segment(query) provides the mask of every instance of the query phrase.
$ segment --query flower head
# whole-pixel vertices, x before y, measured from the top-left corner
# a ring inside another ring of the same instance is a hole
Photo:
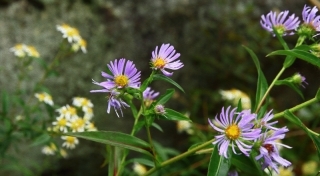
[[[213,124],[209,118],[209,122],[213,129],[221,133],[215,137],[216,140],[212,143],[218,145],[219,150],[219,154],[225,156],[223,157],[228,158],[227,153],[230,144],[231,144],[233,152],[236,153],[235,146],[237,146],[241,152],[248,156],[250,151],[251,151],[252,145],[246,143],[245,141],[252,141],[256,139],[260,136],[261,129],[252,129],[253,125],[252,121],[255,120],[256,116],[245,112],[236,113],[236,107],[230,111],[230,105],[225,112],[223,107],[220,115],[215,117],[215,122]]]
[[[64,116],[60,116],[56,118],[56,121],[52,122],[52,125],[56,126],[59,130],[65,133],[69,130],[67,129],[68,121]]]
[[[55,144],[54,143],[50,143],[50,145],[47,145],[42,148],[42,153],[46,155],[54,155],[57,150],[57,148]]]
[[[166,71],[165,69],[177,70],[183,67],[184,66],[183,63],[182,64],[180,60],[177,60],[180,55],[180,53],[176,53],[173,46],[169,44],[162,44],[158,53],[158,45],[152,53],[151,64],[153,69],[158,70],[158,69],[162,71],[163,74],[167,76],[170,76],[174,73]]]
[[[315,6],[311,9],[309,6],[305,5],[303,10],[302,12],[302,16],[304,23],[301,25],[300,26],[297,31],[298,34],[301,35],[308,37],[312,37],[315,33],[320,31],[320,16],[317,16],[316,13],[318,12],[318,8]]]
[[[109,89],[118,88],[126,88],[124,87],[139,88],[140,86],[140,77],[141,73],[136,68],[132,61],[128,61],[123,58],[118,60],[116,59],[113,63],[112,61],[107,65],[109,69],[112,73],[110,74],[103,72],[102,71],[102,76],[108,79],[107,80],[107,81],[99,83],[94,81],[92,82],[95,84],[104,87],[104,89],[100,90],[94,90],[90,92],[108,92],[111,90]]]
[[[263,168],[264,169],[269,166],[275,171],[279,174],[278,165],[279,164],[286,167],[287,167],[291,165],[291,163],[283,158],[279,155],[279,151],[276,145],[280,145],[287,148],[292,148],[288,146],[277,142],[279,139],[283,139],[285,135],[286,132],[289,131],[286,127],[284,127],[277,130],[271,132],[267,132],[261,135],[257,141],[257,142],[261,144],[260,148],[259,149],[260,154],[254,159],[259,160],[263,158],[262,166]]]
[[[88,99],[87,98],[79,97],[75,97],[73,98],[73,102],[72,104],[77,107],[87,107],[92,108],[93,106],[92,102]]]
[[[257,121],[255,125],[256,127],[260,127],[265,128],[271,130],[277,130],[279,129],[273,126],[273,125],[277,123],[278,121],[269,122],[274,116],[272,112],[272,110],[270,110],[266,115],[265,113],[264,117],[258,120]]]
[[[306,78],[299,73],[295,73],[292,77],[292,81],[297,84],[303,86],[301,87],[305,88],[304,83],[305,85],[309,84],[306,82]]]
[[[280,36],[291,35],[295,34],[294,33],[293,30],[297,30],[296,29],[299,25],[300,21],[298,17],[295,16],[295,14],[292,14],[292,15],[288,17],[289,11],[283,11],[277,14],[278,13],[274,12],[270,11],[266,16],[264,15],[261,16],[260,25],[266,30],[274,34],[274,28]]]
[[[76,52],[77,52],[80,48],[83,53],[87,53],[87,49],[85,48],[87,48],[87,44],[86,40],[85,40],[82,38],[78,39],[80,40],[75,41],[72,45],[72,50]]]
[[[237,106],[240,99],[241,99],[241,104],[243,109],[250,109],[251,107],[251,101],[249,96],[245,93],[237,89],[232,89],[230,90],[221,90],[219,91],[222,96],[222,99],[226,100],[231,101],[234,106]]]
[[[140,163],[135,162],[133,166],[133,169],[136,174],[141,175],[145,174],[147,172],[147,168],[143,165],[139,164]]]
[[[14,47],[10,48],[10,51],[14,53],[14,55],[20,58],[27,57],[25,56],[34,57],[40,57],[40,54],[39,53],[34,46],[30,46],[23,44],[16,44]]]
[[[75,137],[69,136],[62,136],[61,138],[66,141],[62,144],[62,146],[67,148],[70,149],[74,149],[77,144],[79,144],[79,140]]]
[[[144,102],[147,107],[151,105],[151,104],[154,100],[159,94],[159,92],[156,92],[149,87],[148,86],[144,92],[143,91],[143,96]]]
[[[156,114],[163,115],[165,114],[165,109],[163,105],[159,104],[154,107],[154,111]]]
[[[66,38],[70,44],[71,43],[76,42],[80,40],[81,38],[80,34],[78,30],[78,29],[72,27],[66,24],[61,24],[63,25],[58,25],[56,26],[57,30],[61,32],[63,36],[63,38]]]
[[[43,102],[51,106],[55,105],[54,104],[52,100],[51,94],[50,96],[48,93],[44,92],[42,93],[36,93],[35,96],[40,102]]]

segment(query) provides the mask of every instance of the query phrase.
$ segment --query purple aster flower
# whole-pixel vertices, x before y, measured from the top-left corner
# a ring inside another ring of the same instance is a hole
[[[273,28],[275,28],[279,34],[279,35],[283,36],[288,35],[292,35],[294,34],[293,30],[297,30],[296,29],[299,25],[300,21],[298,17],[295,17],[295,14],[292,14],[292,15],[288,17],[288,15],[289,11],[283,11],[278,14],[275,12],[270,11],[266,16],[264,15],[261,16],[260,25],[266,30],[274,34]]]
[[[149,87],[147,87],[145,91],[143,93],[144,102],[147,107],[151,105],[151,104],[154,100],[159,94],[159,92],[156,92]]]
[[[219,117],[215,116],[215,123],[213,123],[209,120],[210,125],[217,131],[222,134],[216,136],[213,144],[217,144],[219,149],[219,154],[225,156],[223,157],[228,158],[227,153],[229,144],[231,144],[233,152],[236,153],[235,146],[239,148],[241,152],[248,156],[252,148],[252,144],[249,144],[248,141],[252,141],[257,139],[260,135],[261,129],[253,129],[254,124],[251,122],[256,119],[256,115],[251,115],[248,111],[237,113],[235,112],[237,108],[235,108],[230,111],[230,105],[225,112],[223,107]]]
[[[269,122],[274,116],[272,112],[274,110],[270,110],[267,114],[265,114],[263,118],[259,119],[255,125],[255,126],[259,128],[261,127],[265,127],[267,129],[274,130],[278,130],[278,128],[271,126],[273,125],[277,123],[278,123],[278,121],[270,122]]]
[[[107,73],[103,72],[102,71],[102,76],[108,79],[106,81],[99,83],[95,81],[92,82],[95,84],[103,87],[106,88],[99,91],[99,92],[110,92],[110,89],[117,88],[131,87],[132,88],[139,88],[140,86],[140,71],[138,71],[132,61],[127,61],[123,58],[118,60],[116,59],[113,63],[112,61],[107,65],[112,74],[111,75]],[[94,91],[97,92],[98,92],[98,91]]]
[[[110,113],[110,108],[113,107],[118,117],[119,117],[118,111],[116,110],[120,110],[121,114],[122,118],[123,117],[122,106],[123,108],[127,107],[131,107],[126,103],[123,100],[117,96],[121,95],[119,94],[121,93],[116,90],[117,89],[113,89],[109,91],[110,95],[109,93],[108,100],[108,104],[107,113]]]
[[[158,53],[158,45],[152,53],[151,63],[153,68],[156,70],[160,69],[164,75],[169,76],[170,76],[174,73],[166,71],[165,69],[177,70],[183,67],[184,66],[183,63],[182,64],[180,60],[177,60],[180,55],[180,53],[176,53],[173,46],[169,44],[162,44]]]
[[[285,136],[284,132],[285,133],[289,131],[286,127],[284,127],[275,131],[269,132],[262,134],[258,140],[261,144],[260,148],[259,149],[260,154],[254,159],[258,160],[262,158],[263,158],[262,166],[263,168],[264,169],[269,166],[276,172],[279,173],[278,166],[278,164],[287,167],[291,165],[291,163],[283,158],[279,155],[279,151],[276,145],[280,145],[287,148],[291,148],[292,147],[276,142],[276,141],[284,138]]]
[[[302,17],[305,25],[309,25],[311,27],[316,31],[320,31],[320,16],[316,16],[317,11],[318,13],[318,8],[315,6],[311,9],[309,6],[305,5],[303,10],[302,13]]]

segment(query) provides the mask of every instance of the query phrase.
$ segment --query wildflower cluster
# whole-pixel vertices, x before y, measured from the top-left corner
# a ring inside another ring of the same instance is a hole
[[[257,118],[257,114],[251,112],[251,110],[244,110],[240,112],[236,112],[237,108],[231,109],[230,105],[226,110],[222,107],[222,111],[219,116],[216,116],[213,122],[210,119],[209,122],[213,129],[219,132],[219,135],[216,136],[213,144],[217,145],[220,154],[226,158],[230,157],[227,151],[232,149],[233,153],[238,154],[239,151],[247,156],[254,150],[260,154],[255,157],[261,164],[263,169],[267,167],[270,167],[278,173],[278,166],[281,165],[287,167],[291,165],[291,163],[280,156],[277,146],[280,145],[285,147],[290,148],[289,146],[279,143],[278,140],[283,139],[285,135],[288,131],[287,127],[279,128],[272,126],[277,123],[277,121],[271,122],[269,121],[274,117],[271,110],[260,119]]]
[[[66,105],[61,107],[55,110],[59,114],[56,118],[56,120],[51,124],[54,125],[46,130],[53,132],[60,133],[74,132],[97,131],[97,129],[92,121],[93,116],[93,104],[89,99],[81,97],[74,97],[72,104],[74,106]],[[63,140],[62,147],[69,149],[73,149],[79,144],[79,140],[75,137],[64,135],[60,138]],[[55,154],[58,150],[55,144],[50,142],[50,145],[45,146],[42,151],[44,154],[51,155]],[[61,148],[59,150],[61,153]]]
[[[62,33],[62,37],[66,39],[71,45],[72,50],[75,52],[77,52],[80,48],[84,54],[85,53],[87,52],[86,46],[87,48],[87,42],[81,37],[80,33],[77,29],[66,24],[61,24],[63,25],[58,25],[56,26],[57,30],[61,32]]]
[[[318,8],[315,6],[312,8],[306,5],[305,5],[302,11],[302,24],[299,18],[294,14],[293,14],[289,16],[289,12],[288,10],[278,13],[270,11],[267,15],[262,15],[261,18],[260,23],[263,28],[268,31],[274,34],[275,34],[275,30],[280,36],[291,35],[292,35],[296,33],[302,38],[300,39],[299,40],[300,45],[304,39],[307,38],[311,38],[315,36],[316,32],[320,32],[320,16],[316,14],[318,12]]]
[[[159,95],[159,93],[154,91],[149,87],[144,88],[144,90],[140,90],[141,84],[140,80],[141,74],[137,69],[133,61],[127,60],[125,58],[121,58],[110,62],[107,66],[109,70],[109,73],[101,72],[101,75],[107,79],[103,82],[97,82],[93,80],[93,83],[102,87],[102,89],[98,90],[91,90],[91,92],[104,92],[108,94],[108,105],[107,112],[110,113],[111,106],[114,110],[119,118],[119,110],[122,117],[123,115],[122,108],[129,107],[131,106],[122,99],[129,95],[136,97],[143,97],[144,103],[146,107],[150,106],[153,101],[153,99]],[[169,44],[163,44],[158,53],[158,46],[152,53],[151,64],[154,71],[160,70],[164,75],[169,76],[173,74],[168,72],[164,69],[176,70],[184,66],[183,65],[178,58],[180,54],[175,52],[174,47]],[[161,105],[155,107],[155,112],[162,114],[164,113],[164,107]]]
[[[18,57],[19,58],[30,57],[39,58],[40,56],[39,52],[38,52],[34,46],[22,44],[16,44],[14,47],[10,48],[10,51],[14,53],[14,55]]]

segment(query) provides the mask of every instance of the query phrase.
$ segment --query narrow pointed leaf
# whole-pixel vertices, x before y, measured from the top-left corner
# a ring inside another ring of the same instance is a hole
[[[190,118],[189,118],[182,114],[178,112],[168,108],[165,108],[165,119],[178,121],[182,120],[189,121],[191,122]]]
[[[279,50],[272,52],[266,56],[281,55],[283,55],[292,56],[305,61],[318,67],[320,67],[320,59],[311,53],[307,51],[295,49],[291,49],[293,50]]]
[[[158,100],[154,103],[157,104],[164,105],[169,99],[170,101],[170,99],[173,95],[175,91],[173,90],[175,89],[167,89],[165,93],[166,94],[164,94],[158,98]]]
[[[260,67],[260,64],[258,59],[254,52],[250,49],[245,46],[243,46],[247,51],[250,55],[251,57],[254,62],[258,72],[258,77],[257,84],[256,95],[255,104],[253,110],[254,111],[256,110],[259,103],[262,99],[262,98],[266,92],[268,87],[268,84],[266,79]]]
[[[159,74],[155,74],[153,78],[155,79],[153,80],[162,80],[167,82],[170,83],[175,86],[183,92],[184,92],[184,90],[180,85],[170,78],[166,76]]]
[[[258,154],[255,150],[252,150],[250,154],[250,158],[251,160],[254,164],[253,166],[258,169],[256,170],[259,172],[255,173],[255,175],[259,176],[263,176],[265,175],[262,168],[260,163],[254,158],[259,155]]]
[[[91,132],[84,132],[70,133],[66,133],[66,135],[77,137],[92,141],[97,142],[114,146],[124,148],[138,152],[146,154],[150,156],[153,156],[150,152],[150,145],[146,142],[138,138],[124,133],[109,131],[95,131]]]
[[[314,145],[317,150],[318,157],[320,158],[320,136],[315,134],[311,133],[308,128],[304,125],[302,121],[291,112],[288,110],[287,109],[284,113],[284,117],[290,121],[291,122],[297,125],[303,130],[304,130],[311,139],[312,140]]]
[[[256,175],[260,172],[261,168],[259,168],[255,167],[255,163],[248,157],[244,155],[233,155],[231,161],[232,165],[236,166],[239,169],[244,172],[245,172],[245,175],[247,175],[251,176]]]
[[[296,86],[298,85],[287,80],[279,80],[277,81],[276,81],[275,85],[285,85],[289,87],[299,94],[300,95],[303,100],[304,98],[304,97],[301,90]]]
[[[320,88],[319,88],[316,94],[316,96],[315,96],[318,101],[320,101]]]
[[[219,155],[219,152],[217,147],[215,147],[213,151],[211,156],[209,165],[208,170],[207,176],[227,176],[229,169],[231,165],[231,158],[225,158],[224,156]],[[230,150],[228,150],[228,156],[230,156],[231,157]]]

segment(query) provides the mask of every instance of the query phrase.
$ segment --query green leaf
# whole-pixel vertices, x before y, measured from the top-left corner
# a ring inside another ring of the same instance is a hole
[[[127,161],[126,161],[125,165],[132,163],[138,163],[146,166],[153,167],[155,166],[153,161],[143,158],[133,158],[135,159],[131,159]]]
[[[152,125],[152,126],[162,132],[163,132],[163,130],[160,125],[157,124],[153,122]]]
[[[219,155],[219,151],[218,150],[216,145],[213,151],[211,156],[210,161],[208,168],[208,172],[207,176],[226,176],[228,173],[229,169],[231,165],[231,158],[225,158],[224,156]],[[228,152],[228,156],[230,156],[231,157],[232,155],[229,149]]]
[[[317,151],[318,157],[319,159],[320,157],[320,138],[318,134],[318,136],[313,134],[309,133],[309,137],[312,139],[313,143],[315,146]]]
[[[298,88],[297,84],[294,83],[290,81],[285,79],[286,80],[277,80],[275,84],[276,85],[285,85],[291,88],[296,92],[302,97],[303,100],[304,98],[304,97],[301,90]]]
[[[288,110],[287,109],[284,113],[284,117],[291,122],[298,126],[303,130],[306,132],[308,132],[307,129],[307,128],[298,117],[296,117],[293,113]]]
[[[267,56],[280,55],[286,55],[295,57],[305,61],[316,66],[320,67],[320,59],[311,53],[307,51],[297,49],[293,49],[291,50],[279,50],[272,52],[266,56],[269,57]]]
[[[64,134],[67,135],[85,139],[88,140],[101,143],[110,145],[127,149],[142,153],[143,153],[152,157],[150,146],[148,143],[138,138],[124,133],[109,131],[94,131],[90,132],[87,132],[69,133]]]
[[[316,94],[316,96],[315,96],[318,101],[320,101],[320,88],[319,88]]]
[[[306,127],[301,120],[297,117],[291,112],[288,110],[287,109],[284,113],[284,117],[291,122],[297,125],[298,126],[307,133],[308,136],[310,137],[314,144],[317,150],[318,157],[320,158],[320,140],[319,135],[317,135],[313,133],[309,132],[312,131]]]
[[[180,85],[170,78],[161,74],[156,74],[153,76],[154,80],[162,80],[167,82],[170,83],[175,86],[183,92],[185,93],[183,89]]]
[[[256,155],[257,157],[258,155],[257,151],[253,150],[252,150],[250,154],[250,157],[251,161],[255,164],[252,166],[256,166],[255,167],[258,172],[255,173],[255,175],[259,176],[263,176],[265,175],[263,171],[260,163],[257,163],[259,162],[255,159]]]
[[[173,95],[175,91],[173,90],[175,89],[167,89],[165,93],[166,94],[164,94],[158,98],[156,102],[154,103],[157,104],[164,105],[169,99],[170,101],[170,99]]]
[[[256,173],[259,173],[261,169],[261,167],[259,168],[255,167],[255,163],[248,157],[244,155],[233,155],[231,161],[232,165],[236,166],[239,169],[244,172],[245,172],[245,175],[256,175]]]
[[[266,92],[268,87],[268,84],[266,79],[260,67],[260,64],[258,59],[254,52],[250,49],[245,46],[243,46],[247,51],[250,55],[251,57],[254,62],[258,72],[257,89],[256,94],[255,105],[252,107],[254,107],[252,111],[254,112],[256,110],[259,103],[262,99],[262,98]]]
[[[51,137],[48,133],[43,133],[43,134],[39,136],[35,139],[34,140],[32,144],[29,146],[34,146],[43,145],[50,141]]]
[[[178,121],[183,120],[191,122],[190,118],[189,118],[182,114],[178,112],[168,108],[165,108],[165,119]]]

